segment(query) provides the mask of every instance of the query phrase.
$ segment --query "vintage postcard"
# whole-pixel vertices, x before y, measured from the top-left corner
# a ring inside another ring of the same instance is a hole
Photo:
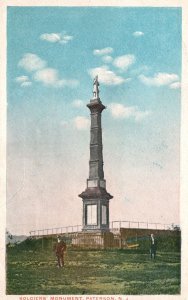
[[[187,219],[188,209],[187,199],[188,147],[187,137],[188,127],[188,10],[185,1],[103,1],[26,1],[9,0],[1,2],[1,105],[1,221],[1,299],[30,300],[102,300],[161,299],[188,299],[188,290],[186,286],[188,279],[188,223]]]

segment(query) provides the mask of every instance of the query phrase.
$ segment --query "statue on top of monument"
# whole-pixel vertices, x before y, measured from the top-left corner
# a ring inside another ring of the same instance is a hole
[[[94,99],[99,98],[99,90],[98,86],[99,88],[98,75],[94,78],[93,83],[93,97]]]

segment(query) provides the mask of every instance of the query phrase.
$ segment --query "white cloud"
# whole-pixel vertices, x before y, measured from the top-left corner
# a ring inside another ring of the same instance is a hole
[[[26,53],[23,57],[18,63],[18,66],[21,67],[27,71],[30,72],[42,69],[47,65],[46,61],[43,60],[35,54],[30,53]]]
[[[90,122],[88,118],[82,116],[78,116],[73,120],[74,122],[75,127],[79,130],[84,130],[89,128]]]
[[[74,79],[68,79],[60,78],[58,71],[57,69],[47,67],[47,62],[43,60],[35,54],[28,53],[23,56],[23,58],[19,61],[18,65],[26,70],[30,72],[33,72],[33,79],[36,81],[43,83],[44,85],[59,88],[67,87],[74,88],[78,86],[79,82],[78,80]],[[19,83],[26,83],[21,85],[23,86],[28,86],[32,84],[29,80],[28,76],[23,76],[17,77],[15,80]],[[68,39],[69,39],[67,35],[66,37]]]
[[[72,104],[73,107],[79,108],[84,106],[84,102],[82,100],[78,99],[77,99],[73,101]]]
[[[179,80],[179,76],[176,74],[170,73],[172,74],[166,73],[157,73],[152,77],[148,77],[144,75],[140,75],[138,78],[146,85],[151,86],[162,86],[169,85]]]
[[[67,86],[73,88],[77,86],[79,82],[77,81],[79,80],[71,79],[63,79],[59,78],[59,74],[57,70],[53,68],[44,68],[44,69],[37,71],[34,75],[34,80],[37,81],[41,82],[45,85],[58,88],[62,88]]]
[[[126,80],[123,78],[115,74],[113,71],[109,70],[109,67],[107,66],[103,66],[95,68],[89,70],[89,73],[92,78],[94,78],[97,74],[100,82],[107,85],[118,85],[124,83]]]
[[[32,82],[30,81],[28,76],[24,75],[20,76],[19,76],[15,78],[15,81],[19,84],[20,84],[21,87],[25,87],[33,85],[32,84]]]
[[[51,43],[57,43],[66,44],[73,39],[73,36],[69,35],[68,35],[65,33],[43,33],[45,34],[40,35],[40,39]]]
[[[134,37],[139,37],[144,35],[144,33],[140,31],[135,31],[133,34]]]
[[[93,52],[94,55],[96,55],[100,56],[109,54],[113,52],[113,48],[109,47],[105,47],[107,48],[99,49],[95,49]]]
[[[47,68],[40,70],[35,73],[34,75],[34,79],[37,81],[39,81],[45,84],[46,85],[56,85],[58,81],[58,71],[56,69],[50,68]]]
[[[140,111],[138,107],[136,106],[126,106],[122,104],[118,103],[112,103],[108,106],[113,117],[117,119],[125,119],[132,118],[136,121],[140,121],[142,120],[151,114],[151,112],[147,110],[145,111]]]
[[[65,44],[72,40],[73,38],[73,36],[67,35],[63,35],[61,41],[60,39],[60,43]]]
[[[61,37],[59,33],[45,33],[41,35],[40,34],[40,39],[43,40],[53,43],[58,42],[61,40]]]
[[[114,66],[115,66],[121,69],[122,70],[127,70],[131,65],[135,63],[136,59],[134,55],[130,54],[126,55],[120,56],[116,58],[115,58],[113,62]]]
[[[21,83],[25,82],[29,80],[28,76],[23,75],[23,76],[16,77],[15,80],[16,82]]]
[[[105,63],[109,63],[113,61],[113,58],[111,56],[107,55],[106,55],[102,57],[102,59]]]
[[[32,84],[32,82],[28,81],[23,82],[21,83],[21,87],[25,87],[33,85]]]
[[[65,87],[75,88],[76,87],[79,85],[79,81],[75,79],[61,79],[56,82],[56,87],[62,88]]]
[[[124,105],[117,103],[112,103],[108,106],[109,108],[111,113],[114,118],[126,118],[130,117],[130,116],[132,113],[134,108],[132,107],[125,107]]]
[[[152,112],[148,110],[144,111],[139,111],[137,107],[135,107],[135,111],[133,115],[133,118],[135,118],[135,121],[139,121],[137,122],[141,121],[147,117],[152,114]]]
[[[169,85],[171,86],[168,86],[172,89],[177,89],[181,88],[181,84],[178,80],[178,82],[175,82]]]

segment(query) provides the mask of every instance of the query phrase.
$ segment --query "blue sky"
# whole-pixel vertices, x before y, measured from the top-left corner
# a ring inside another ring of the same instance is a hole
[[[10,231],[23,234],[33,229],[81,224],[82,216],[82,200],[76,196],[85,189],[88,175],[89,145],[89,111],[86,105],[92,96],[92,81],[95,74],[99,76],[101,101],[108,107],[103,113],[103,128],[104,170],[107,183],[107,189],[115,198],[111,200],[110,213],[110,220],[133,220],[166,223],[179,223],[179,155],[181,54],[181,9],[177,8],[68,7],[8,7],[8,63],[7,67],[8,91],[8,149],[7,164],[8,168],[7,187],[7,226]],[[19,222],[15,222],[15,212],[19,217]],[[64,216],[57,219],[57,214]]]

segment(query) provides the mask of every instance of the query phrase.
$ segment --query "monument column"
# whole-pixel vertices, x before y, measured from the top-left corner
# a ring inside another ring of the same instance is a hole
[[[86,190],[79,195],[83,200],[83,230],[86,231],[100,230],[104,231],[109,229],[109,201],[112,197],[106,190],[106,182],[104,178],[103,163],[103,154],[102,135],[101,120],[102,112],[105,108],[101,101],[99,97],[99,87],[98,76],[96,76],[93,83],[93,97],[90,102],[87,106],[90,110],[91,114],[90,141],[90,149],[89,172],[89,178],[87,179],[87,183]]]

